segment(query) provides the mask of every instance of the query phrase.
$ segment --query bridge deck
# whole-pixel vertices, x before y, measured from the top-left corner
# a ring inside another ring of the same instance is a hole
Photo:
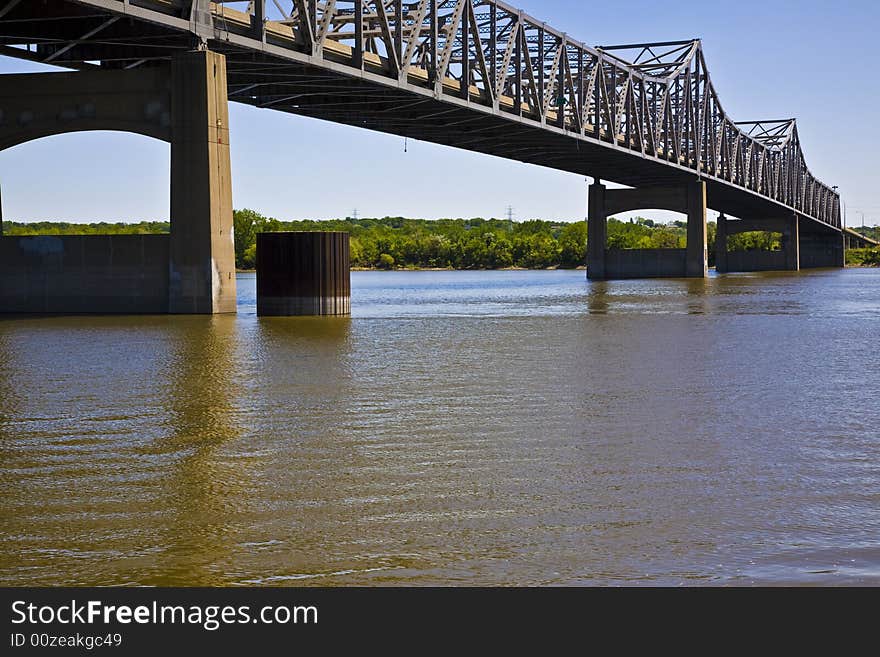
[[[844,231],[845,235],[865,244],[868,246],[876,247],[880,247],[880,241],[875,240],[864,235],[850,228],[845,228]]]
[[[290,14],[271,16],[272,4],[258,0],[251,14],[241,11],[248,3],[217,3],[200,0],[51,0],[37,3],[0,3],[0,53],[75,68],[132,68],[158,65],[201,41],[227,57],[229,100],[433,142],[634,186],[678,184],[700,177],[706,181],[709,207],[730,215],[760,219],[799,213],[807,231],[840,230],[838,195],[813,177],[805,166],[794,124],[769,136],[746,132],[724,114],[711,83],[698,41],[649,46],[653,58],[622,59],[623,49],[591,49],[495,0],[414,1],[388,2],[294,2]],[[442,172],[428,170],[423,174],[441,179]]]

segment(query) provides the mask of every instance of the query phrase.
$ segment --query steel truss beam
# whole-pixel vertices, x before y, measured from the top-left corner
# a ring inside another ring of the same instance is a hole
[[[818,180],[807,167],[794,120],[736,122],[727,115],[714,88],[699,39],[590,47],[498,0],[94,0],[45,0],[39,4],[7,0],[0,4],[0,49],[64,66],[81,67],[97,62],[106,67],[146,66],[176,50],[203,42],[229,56],[230,97],[244,102],[393,131],[410,124],[406,112],[430,102],[446,104],[455,115],[510,120],[544,131],[550,144],[560,136],[573,140],[572,153],[596,144],[619,169],[641,167],[652,172],[664,168],[681,178],[683,171],[795,211],[835,229],[842,227],[838,193]],[[519,145],[492,146],[498,154],[515,156]],[[421,133],[444,142],[433,126],[423,126]],[[461,141],[475,150],[485,150],[474,136]],[[531,161],[541,162],[532,145],[523,145]],[[464,130],[469,123],[465,116],[449,127]],[[318,86],[306,84],[317,73],[325,74]]]

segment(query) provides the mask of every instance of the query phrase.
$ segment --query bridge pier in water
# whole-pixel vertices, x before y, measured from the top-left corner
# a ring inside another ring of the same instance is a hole
[[[171,66],[125,70],[2,75],[0,79],[0,105],[7,120],[0,122],[0,150],[46,136],[86,130],[119,130],[153,137],[171,143],[171,235],[151,235],[0,237],[0,313],[169,313],[192,314],[235,313],[236,291],[225,57],[206,50],[173,54]]]
[[[813,268],[837,268],[845,266],[845,234],[830,228],[819,226],[795,213],[786,218],[729,220],[723,213],[718,218],[715,251],[717,273],[764,271],[796,271]],[[780,233],[783,237],[780,251],[764,251],[760,250],[732,252],[728,251],[728,238],[733,235],[754,231],[766,231]]]
[[[172,59],[171,74],[171,231],[169,293],[169,312],[183,314],[236,313],[236,285],[226,64],[224,56],[210,51],[199,50],[179,54]]]
[[[845,234],[834,231],[821,230],[810,232],[802,230],[800,240],[800,269],[819,268],[845,268]]]
[[[590,47],[500,1],[486,0],[475,13],[472,1],[407,3],[408,11],[375,1],[347,3],[293,3],[296,8],[267,10],[269,0],[237,3],[205,0],[56,0],[44,2],[7,1],[0,14],[7,55],[88,70],[73,74],[40,74],[40,83],[25,82],[26,76],[3,76],[0,131],[29,131],[43,118],[72,124],[16,141],[79,129],[122,129],[173,141],[172,223],[169,253],[166,312],[222,312],[234,309],[233,261],[227,238],[228,148],[220,55],[183,53],[197,42],[223,50],[233,61],[228,80],[239,102],[460,148],[583,175],[600,172],[608,179],[635,186],[673,180],[673,186],[607,191],[599,182],[590,189],[589,277],[595,279],[663,276],[704,277],[707,269],[705,210],[707,189],[712,206],[753,219],[798,212],[797,266],[786,248],[784,268],[842,265],[840,195],[809,172],[794,119],[737,122],[724,111],[713,86],[700,39]],[[674,210],[688,214],[688,243],[686,249],[626,251],[606,248],[607,216],[616,212],[653,208]],[[64,78],[69,88],[53,100],[39,95]],[[89,82],[104,79],[103,89],[95,98],[88,94]],[[25,251],[37,270],[42,268],[33,243]],[[195,104],[172,106],[173,97],[183,97]],[[156,75],[171,78],[160,85],[147,84]],[[78,306],[87,311],[105,310],[89,302]],[[177,82],[191,75],[198,89]],[[56,309],[55,301],[27,305]],[[0,308],[8,306],[0,290]]]
[[[715,247],[716,273],[762,271],[798,271],[800,267],[800,236],[799,219],[793,212],[789,217],[776,219],[746,220],[730,220],[723,213],[718,217]],[[754,231],[779,232],[782,236],[781,251],[728,251],[728,238],[733,235]]]
[[[704,278],[707,274],[708,266],[706,210],[706,185],[702,180],[674,186],[656,186],[631,189],[608,189],[597,180],[589,189],[588,226],[588,251],[587,274],[590,280],[602,280],[632,278]],[[612,214],[647,208],[669,210],[687,215],[687,244],[685,249],[608,249],[607,244],[607,219]]]
[[[350,235],[342,232],[281,232],[277,233],[258,233],[257,238],[257,315],[262,316],[342,316],[351,314],[350,259]]]

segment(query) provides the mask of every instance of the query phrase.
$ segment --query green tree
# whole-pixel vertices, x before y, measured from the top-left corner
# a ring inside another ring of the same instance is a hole
[[[562,268],[574,268],[586,265],[587,231],[587,221],[579,221],[567,225],[563,227],[558,239],[559,245],[559,263]]]
[[[246,254],[252,246],[255,252],[256,235],[266,223],[266,218],[253,210],[246,209],[233,211],[233,222],[236,266],[240,268],[252,268],[253,262],[245,262]]]
[[[532,220],[520,223],[486,218],[425,220],[400,217],[337,219],[325,221],[299,220],[283,221],[247,209],[234,212],[236,266],[243,269],[256,267],[256,236],[261,231],[342,231],[351,234],[351,264],[359,268],[432,267],[476,268],[493,269],[514,266],[531,268],[576,267],[586,264],[587,222],[566,223]],[[686,236],[685,223],[658,224],[651,220],[639,218],[624,222],[611,217],[608,221],[608,246],[614,249],[684,247]],[[76,234],[94,235],[111,234],[168,233],[169,222],[110,223],[78,224],[67,222],[20,223],[7,221],[4,225],[7,235]],[[772,248],[773,242],[761,242],[747,236],[743,238],[743,248]],[[710,255],[714,240],[714,224],[709,224]]]

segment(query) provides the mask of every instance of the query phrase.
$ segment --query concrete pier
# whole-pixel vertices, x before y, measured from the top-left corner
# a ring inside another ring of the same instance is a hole
[[[587,277],[592,280],[605,280],[607,276],[607,216],[605,204],[606,187],[598,180],[589,187],[588,206],[587,267]]]
[[[350,262],[350,234],[339,232],[282,232],[278,233],[258,233],[257,238],[257,313],[261,316],[290,316],[349,315],[351,311]]]
[[[169,312],[195,314],[232,313],[236,312],[236,289],[228,109],[225,57],[212,52],[202,50],[181,53],[172,60],[171,124],[172,128],[171,167],[171,230]]]
[[[706,186],[702,180],[680,185],[608,190],[598,181],[590,186],[588,209],[588,251],[587,274],[591,280],[631,278],[703,278],[708,274],[706,210]],[[607,249],[607,220],[610,215],[639,209],[660,209],[684,213],[687,217],[687,244],[685,249]]]
[[[802,269],[817,268],[838,268],[845,267],[845,234],[828,231],[818,231],[812,232],[802,231],[800,235],[800,265]]]
[[[717,273],[764,271],[798,271],[800,267],[800,234],[799,219],[793,212],[789,217],[781,218],[731,220],[722,214],[718,217],[715,248],[716,269]],[[732,235],[755,231],[780,233],[782,237],[782,248],[778,251],[728,251],[728,238]]]
[[[119,130],[148,136],[171,143],[171,236],[140,237],[134,236],[89,236],[36,239],[0,238],[0,312],[81,313],[177,313],[194,314],[235,313],[236,293],[225,57],[204,49],[174,54],[171,65],[140,69],[1,75],[0,84],[0,150],[47,136],[87,130]]]
[[[166,313],[168,307],[169,235],[62,236],[8,236],[0,238],[0,309],[5,313],[94,313],[155,314]]]

